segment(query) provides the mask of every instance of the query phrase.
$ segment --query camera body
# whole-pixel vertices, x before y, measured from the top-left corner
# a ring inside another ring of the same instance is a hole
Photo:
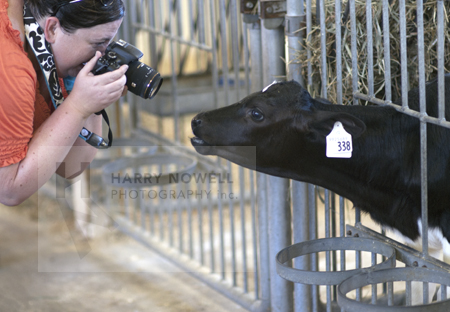
[[[139,49],[121,39],[118,41],[112,41],[108,46],[105,52],[105,55],[100,58],[95,65],[92,71],[94,75],[97,75],[116,70],[123,65],[128,65],[129,67],[126,73],[128,90],[133,93],[140,96],[145,99],[154,97],[159,90],[163,80],[159,73],[149,66],[139,61],[143,54]]]

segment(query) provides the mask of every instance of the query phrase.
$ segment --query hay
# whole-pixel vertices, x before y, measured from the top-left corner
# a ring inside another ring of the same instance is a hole
[[[382,1],[372,1],[373,60],[374,88],[376,98],[385,99],[385,69],[383,40]],[[437,14],[436,1],[429,1],[424,4],[424,36],[426,81],[436,77],[437,73]],[[320,28],[316,20],[316,16],[312,15],[313,28],[306,38],[304,48],[312,51],[312,57],[307,59],[305,50],[297,51],[298,60],[303,64],[303,77],[307,77],[307,63],[311,61],[313,83],[309,88],[312,96],[320,96],[321,76],[321,61]],[[392,101],[401,96],[401,80],[399,4],[397,0],[392,0],[390,7],[390,63],[391,67]],[[356,0],[356,7],[357,49],[358,57],[358,91],[367,94],[368,90],[367,41],[366,18],[366,1]],[[327,71],[328,99],[337,104],[335,45],[336,36],[334,0],[326,0],[326,13]],[[418,64],[417,41],[416,8],[416,1],[406,0],[406,24],[409,89],[418,85]],[[343,104],[352,103],[352,73],[350,17],[343,21],[341,16],[342,30],[342,66]],[[450,72],[450,24],[449,20],[450,6],[449,2],[445,2],[444,22],[445,50],[444,67],[445,72]],[[343,15],[347,4],[342,7]],[[314,6],[311,12],[315,12]]]

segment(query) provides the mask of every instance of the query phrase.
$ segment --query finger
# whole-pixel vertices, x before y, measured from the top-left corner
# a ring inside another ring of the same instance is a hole
[[[128,69],[128,65],[123,65],[118,69],[101,75],[107,82],[107,84],[112,83],[116,81],[121,79],[125,79],[125,83],[124,84],[126,83],[126,78],[125,74]]]
[[[93,69],[98,60],[102,55],[100,51],[96,51],[96,52],[93,58],[90,59],[85,65],[80,72],[81,73],[82,71],[85,75],[86,74],[90,73]]]

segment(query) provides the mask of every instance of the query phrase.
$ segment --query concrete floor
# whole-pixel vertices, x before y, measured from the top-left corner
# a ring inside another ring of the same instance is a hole
[[[166,260],[133,240],[116,231],[109,231],[100,237],[87,241],[72,229],[70,222],[65,221],[60,212],[50,205],[44,209],[37,209],[36,199],[31,199],[21,206],[12,208],[0,205],[0,311],[30,312],[95,311],[152,311],[156,312],[189,311],[247,311],[192,277],[189,273],[183,272]]]

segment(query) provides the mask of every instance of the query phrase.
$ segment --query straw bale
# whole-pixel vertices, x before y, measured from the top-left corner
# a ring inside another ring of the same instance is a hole
[[[376,98],[385,99],[385,76],[386,66],[384,59],[382,1],[373,0],[371,4],[372,18],[374,79],[373,83]],[[303,77],[307,77],[307,65],[310,61],[312,70],[311,76],[313,83],[308,90],[315,96],[321,96],[321,65],[320,26],[314,13],[312,19],[313,26],[304,43],[304,49],[297,53],[298,60],[303,64]],[[391,83],[392,101],[401,95],[401,76],[399,4],[399,0],[392,0],[389,9]],[[437,73],[437,14],[436,1],[426,1],[424,5],[424,36],[426,81],[436,77]],[[326,22],[327,86],[327,96],[330,101],[337,103],[336,80],[336,56],[335,45],[336,35],[335,12],[335,0],[326,0]],[[367,94],[368,90],[367,41],[366,14],[366,1],[356,0],[356,33],[358,65],[358,91]],[[407,54],[409,89],[418,85],[418,69],[416,1],[406,0],[406,20]],[[341,24],[342,36],[342,66],[343,104],[352,104],[352,69],[351,46],[351,31],[350,16],[346,17],[347,1],[342,6]],[[445,2],[444,21],[445,51],[444,62],[445,72],[450,72],[450,23],[449,19],[450,7],[450,2]],[[311,59],[307,58],[306,49],[311,49]],[[316,12],[315,4],[313,3],[312,12]]]

